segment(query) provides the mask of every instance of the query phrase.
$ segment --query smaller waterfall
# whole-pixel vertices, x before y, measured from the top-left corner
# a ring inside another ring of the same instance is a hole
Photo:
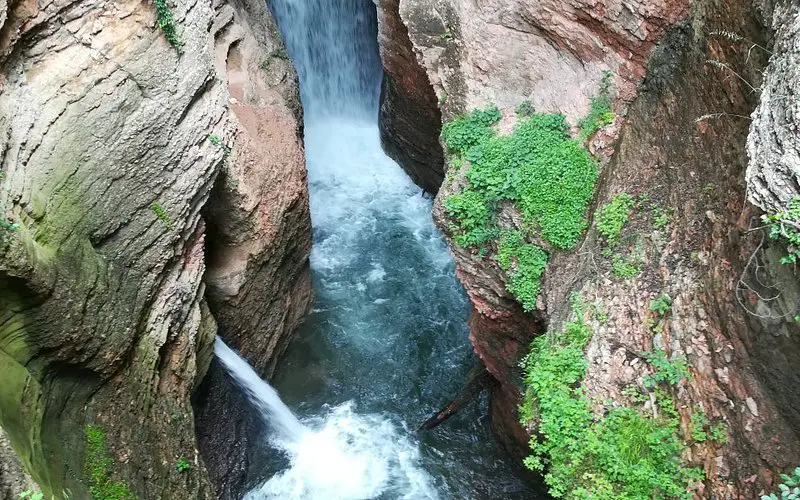
[[[278,393],[258,376],[254,370],[236,353],[217,336],[215,343],[215,353],[221,362],[240,388],[245,392],[248,399],[259,411],[259,413],[268,425],[273,428],[281,441],[290,442],[302,440],[309,431],[280,399]]]
[[[354,413],[354,405],[351,401],[329,409],[327,414],[301,422],[281,400],[276,391],[258,376],[250,366],[218,337],[215,344],[215,353],[225,368],[274,433],[270,437],[271,444],[286,454],[290,461],[290,467],[271,478],[245,495],[244,500],[288,499],[329,500],[352,500],[378,498],[384,496],[409,500],[438,499],[431,477],[421,467],[418,446],[407,437],[408,431],[401,432],[389,419],[381,415],[362,415]]]

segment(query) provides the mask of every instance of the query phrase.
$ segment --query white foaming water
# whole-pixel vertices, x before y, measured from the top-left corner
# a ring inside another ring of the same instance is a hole
[[[286,454],[292,464],[289,468],[279,473],[245,495],[243,500],[288,499],[351,500],[375,498],[384,495],[411,500],[438,498],[429,476],[421,467],[418,448],[389,420],[379,415],[359,415],[354,412],[353,403],[348,402],[331,409],[325,417],[311,419],[303,424],[280,399],[276,391],[258,376],[250,366],[218,337],[215,344],[215,353],[225,368],[274,432],[270,437],[271,444]]]
[[[413,280],[413,267],[390,267],[386,261],[372,260],[372,252],[381,252],[371,241],[403,241],[403,234],[411,234],[419,244],[420,259],[426,260],[428,277],[452,273],[450,257],[430,218],[431,203],[396,164],[382,151],[377,123],[377,114],[382,70],[376,47],[375,7],[371,0],[273,0],[269,1],[299,76],[305,121],[305,140],[311,210],[315,240],[310,262],[318,283],[331,299],[331,308],[346,312],[347,346],[366,354],[391,357],[393,353],[385,351],[386,339],[400,334],[395,328],[388,332],[363,326],[378,313],[364,305],[382,305],[381,288],[400,273]],[[256,375],[245,362],[219,340],[215,352],[271,428],[270,443],[288,457],[289,466],[246,494],[246,500],[281,499],[347,500],[381,498],[417,500],[439,498],[431,477],[423,468],[418,444],[409,431],[386,414],[357,414],[351,401],[329,409],[322,415],[300,422],[279,398],[276,392]],[[379,258],[393,258],[384,251]]]

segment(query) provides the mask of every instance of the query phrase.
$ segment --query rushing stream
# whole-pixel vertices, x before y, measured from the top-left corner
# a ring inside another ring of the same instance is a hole
[[[377,50],[374,4],[369,0],[273,0],[271,5],[300,78],[305,117],[305,138],[314,238],[311,262],[316,294],[315,310],[290,346],[274,380],[277,393],[219,340],[216,354],[267,424],[266,436],[252,448],[249,499],[458,499],[530,498],[530,493],[512,471],[511,460],[502,454],[490,436],[485,403],[474,404],[437,429],[417,435],[414,428],[457,393],[474,361],[467,339],[468,300],[455,277],[452,260],[430,217],[431,203],[380,147],[377,113],[382,72]]]

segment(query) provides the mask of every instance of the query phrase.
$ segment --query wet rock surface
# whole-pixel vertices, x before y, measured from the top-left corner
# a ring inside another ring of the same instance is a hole
[[[170,6],[181,37],[180,51],[169,44],[159,29],[153,5],[134,2],[3,2],[0,37],[0,113],[2,117],[0,203],[7,226],[0,230],[0,361],[4,375],[0,420],[24,466],[47,494],[89,497],[84,472],[85,424],[96,424],[104,430],[113,462],[112,479],[124,481],[141,498],[212,498],[215,491],[197,449],[190,397],[211,362],[216,323],[206,301],[205,275],[213,273],[208,296],[223,327],[228,328],[234,315],[249,314],[262,293],[272,301],[262,318],[232,333],[249,344],[265,370],[305,311],[310,297],[307,258],[310,240],[303,156],[299,138],[297,91],[293,70],[281,58],[269,72],[261,66],[278,43],[266,20],[249,27],[247,5],[176,2]],[[213,214],[210,204],[219,202],[223,179],[234,185],[220,211],[236,220]],[[253,89],[240,81],[244,67],[263,80]],[[237,225],[234,239],[216,227]],[[270,288],[262,281],[276,275],[284,277]],[[189,470],[177,471],[177,460],[189,461]]]

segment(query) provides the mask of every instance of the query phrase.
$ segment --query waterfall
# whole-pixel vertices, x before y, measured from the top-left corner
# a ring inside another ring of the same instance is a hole
[[[529,498],[515,476],[492,440],[485,413],[464,411],[444,427],[419,439],[411,430],[457,391],[474,362],[467,338],[468,299],[454,275],[454,265],[446,246],[431,219],[431,201],[382,150],[377,123],[382,69],[378,55],[375,5],[369,0],[268,0],[299,76],[304,115],[305,147],[314,240],[311,262],[316,297],[315,310],[298,333],[275,375],[280,393],[302,416],[298,419],[279,398],[275,390],[257,376],[241,358],[219,341],[216,354],[269,427],[267,451],[256,445],[250,449],[255,469],[264,466],[264,473],[251,478],[257,485],[244,496],[249,500],[275,499],[348,500],[362,499]]]
[[[312,419],[304,425],[280,399],[276,391],[258,376],[250,366],[218,337],[215,343],[215,354],[265,422],[273,431],[270,440],[272,445],[285,453],[290,459],[291,467],[271,478],[245,495],[244,500],[285,499],[336,500],[370,499],[388,493],[394,498],[413,500],[437,498],[429,477],[419,466],[419,451],[410,441],[402,436],[390,421],[378,415],[356,415],[351,402],[335,407],[323,418]]]
[[[309,431],[280,399],[278,393],[258,376],[252,368],[236,353],[225,344],[221,339],[217,338],[215,342],[215,353],[217,357],[236,383],[244,392],[248,399],[257,409],[267,425],[273,428],[281,442],[296,442],[302,440]]]

